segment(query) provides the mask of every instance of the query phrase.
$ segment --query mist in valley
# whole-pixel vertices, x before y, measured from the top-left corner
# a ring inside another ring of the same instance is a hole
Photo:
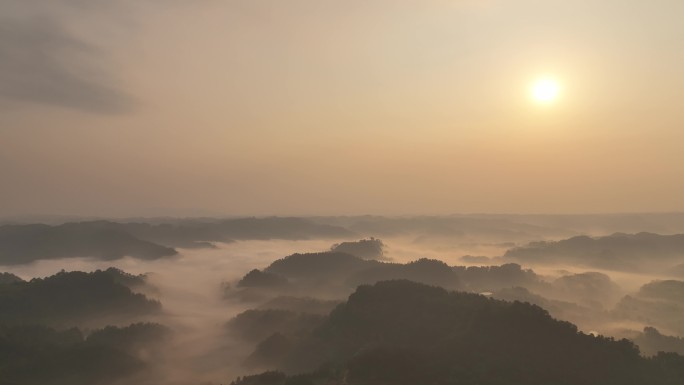
[[[129,352],[145,366],[106,383],[177,384],[227,383],[239,377],[277,368],[291,374],[308,367],[302,362],[294,364],[299,342],[307,340],[312,332],[323,326],[330,312],[346,301],[360,286],[395,280],[407,280],[497,299],[530,303],[548,311],[553,318],[574,323],[581,333],[634,340],[646,357],[661,351],[684,352],[683,303],[676,290],[684,290],[684,281],[673,280],[674,273],[665,268],[609,269],[596,267],[594,248],[584,241],[573,253],[574,258],[586,258],[585,263],[569,264],[564,255],[538,253],[539,245],[563,244],[578,237],[579,229],[549,228],[510,221],[437,217],[375,218],[371,227],[365,218],[305,219],[344,229],[349,235],[338,238],[313,235],[313,239],[255,239],[208,243],[196,248],[175,248],[175,254],[153,259],[127,256],[116,258],[89,257],[36,259],[24,264],[14,262],[0,270],[27,281],[72,271],[93,272],[116,268],[126,275],[143,278],[129,289],[161,304],[160,311],[123,313],[115,308],[112,315],[78,318],[52,325],[57,331],[79,326],[85,337],[112,326],[124,329],[141,323],[159,325],[169,331],[166,336],[144,339]],[[648,261],[649,265],[665,267],[684,256],[684,247],[664,248],[652,239],[632,254],[631,261]],[[621,239],[633,250],[633,237],[619,234],[602,249],[603,254],[621,251]],[[527,262],[519,256],[532,246],[535,258]],[[613,236],[587,232],[596,243]],[[271,231],[268,217],[262,220]],[[97,247],[112,247],[107,241]]]
[[[136,0],[1,0],[0,5],[0,385],[684,385],[684,141],[682,97],[684,86],[684,4],[681,0],[635,1],[504,1]]]

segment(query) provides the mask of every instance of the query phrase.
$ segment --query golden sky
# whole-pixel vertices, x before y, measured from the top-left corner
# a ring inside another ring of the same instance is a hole
[[[677,0],[545,1],[349,0],[88,0],[7,0],[0,3],[0,214],[58,214],[120,216],[147,215],[388,214],[637,212],[641,211],[684,211],[684,2]],[[530,98],[532,82],[545,76],[559,82],[559,98],[546,106]]]

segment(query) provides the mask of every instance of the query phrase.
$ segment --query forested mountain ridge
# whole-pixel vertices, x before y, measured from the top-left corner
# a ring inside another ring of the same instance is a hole
[[[634,234],[616,233],[608,236],[594,237],[583,235],[557,241],[548,241],[532,242],[524,246],[512,248],[505,253],[504,260],[515,261],[522,263],[561,264],[570,264],[576,266],[585,266],[622,271],[656,271],[673,266],[681,261],[684,256],[684,234],[664,235],[642,232]]]
[[[8,265],[28,263],[40,259],[55,259],[75,257],[87,257],[106,260],[117,259],[126,256],[143,259],[154,259],[178,254],[174,249],[137,238],[129,233],[115,226],[110,226],[105,222],[85,222],[83,223],[69,223],[57,226],[51,226],[39,224],[31,225],[10,225],[0,226],[0,264]]]
[[[160,303],[130,290],[130,285],[140,285],[140,277],[129,275],[115,269],[109,269],[104,271],[99,270],[91,273],[79,272],[60,272],[50,277],[33,279],[29,281],[11,283],[0,285],[0,324],[40,323],[50,325],[72,325],[94,319],[136,317],[158,313],[161,309]]]
[[[109,327],[96,330],[86,337],[80,329],[74,328],[59,331],[45,326],[30,324],[10,326],[0,325],[0,384],[7,385],[80,385],[111,384],[140,372],[145,368],[152,354],[161,349],[161,345],[170,335],[170,331],[161,325],[139,323],[124,327]],[[146,354],[139,354],[140,345],[146,348]]]
[[[338,306],[308,337],[277,344],[276,368],[291,373],[310,373],[299,377],[271,375],[241,379],[235,384],[311,384],[315,383],[380,385],[389,383],[412,385],[419,383],[440,384],[476,384],[493,385],[506,384],[537,385],[548,384],[579,385],[599,384],[644,385],[677,384],[684,376],[684,358],[675,354],[662,354],[650,359],[640,357],[638,348],[628,340],[617,340],[580,333],[574,325],[551,318],[545,310],[530,304],[500,301],[474,294],[451,292],[441,288],[400,280],[361,286],[349,297],[348,301]],[[274,363],[274,356],[267,351],[258,352]]]
[[[35,224],[8,224],[0,226],[0,265],[22,264],[42,259],[54,259],[76,257],[86,257],[105,260],[112,260],[126,256],[148,260],[172,256],[178,253],[174,248],[192,248],[213,247],[215,242],[229,243],[235,240],[263,240],[276,239],[297,240],[325,238],[355,237],[354,233],[341,227],[319,223],[303,218],[270,217],[268,218],[243,218],[207,221],[191,220],[181,220],[170,223],[122,223],[104,220],[83,222],[70,222],[57,225]]]

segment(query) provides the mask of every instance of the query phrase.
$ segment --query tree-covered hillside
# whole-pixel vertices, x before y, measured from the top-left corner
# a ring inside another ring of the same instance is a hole
[[[638,348],[629,341],[581,334],[573,324],[553,319],[544,309],[525,303],[500,301],[474,294],[451,292],[441,288],[400,280],[359,287],[346,303],[339,305],[320,326],[304,338],[277,345],[279,359],[273,367],[289,373],[309,373],[299,376],[289,377],[272,373],[241,379],[235,383],[240,385],[303,384],[347,384],[352,385],[413,384],[545,385],[549,384],[570,385],[679,385],[684,375],[684,358],[675,354],[662,354],[650,359],[640,357]],[[270,363],[274,362],[274,356],[262,351]]]
[[[93,319],[104,319],[112,316],[120,320],[130,317],[137,317],[157,313],[162,309],[160,303],[145,296],[131,291],[129,285],[140,284],[141,277],[132,276],[115,269],[89,273],[81,272],[61,272],[47,278],[38,278],[25,282],[18,282],[0,285],[0,324],[39,323],[50,325],[78,325]]]

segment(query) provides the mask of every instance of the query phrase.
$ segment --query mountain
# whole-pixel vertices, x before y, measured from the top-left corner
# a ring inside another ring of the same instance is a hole
[[[331,300],[321,300],[310,297],[279,296],[271,299],[259,306],[259,309],[266,309],[287,310],[300,313],[304,313],[326,315],[330,313],[341,301]]]
[[[336,244],[331,247],[331,252],[341,252],[353,255],[359,258],[374,260],[385,260],[386,258],[384,252],[385,245],[381,240],[372,237],[369,239],[364,239],[353,242],[343,242]]]
[[[24,280],[17,276],[11,273],[6,272],[2,272],[1,274],[0,272],[0,284],[8,284],[12,283],[23,282]]]
[[[617,319],[630,320],[653,326],[670,334],[684,337],[684,281],[670,280],[654,281],[644,285],[635,293],[623,297],[616,306],[613,312]]]
[[[622,289],[606,274],[595,272],[584,272],[586,273],[571,274],[565,275],[556,279],[552,283],[550,292],[553,298],[576,302],[586,306],[594,307],[598,308],[614,304],[621,298]]]
[[[474,294],[451,292],[441,288],[400,280],[361,286],[329,315],[318,328],[299,340],[283,340],[277,334],[270,338],[270,350],[261,346],[256,350],[272,368],[299,375],[287,376],[272,372],[238,379],[234,385],[311,384],[316,383],[361,385],[470,384],[493,385],[507,384],[536,385],[548,384],[579,385],[599,384],[610,385],[652,385],[677,384],[684,376],[684,358],[675,354],[661,355],[648,359],[641,357],[638,348],[632,342],[581,334],[573,324],[553,319],[544,309],[526,303],[501,301]]]
[[[277,274],[293,281],[321,284],[325,284],[326,281],[343,279],[354,273],[380,263],[373,261],[367,261],[352,255],[346,253],[334,252],[323,252],[321,253],[307,253],[301,254],[297,253],[275,261],[265,269],[265,272]]]
[[[240,313],[226,324],[226,329],[235,336],[248,341],[259,342],[276,333],[288,336],[295,337],[301,336],[319,325],[324,316],[297,312],[287,310],[271,309],[253,309]]]
[[[150,353],[157,351],[169,335],[169,330],[157,324],[135,324],[124,328],[112,327],[94,331],[86,338],[79,329],[72,328],[60,331],[44,326],[30,325],[0,326],[0,383],[10,385],[81,385],[110,384],[119,381],[127,383],[126,379],[140,372],[147,366]],[[138,354],[144,348],[146,354]]]
[[[452,268],[462,282],[469,291],[478,292],[490,292],[504,288],[515,287],[520,286],[530,288],[537,288],[542,287],[546,289],[548,285],[533,271],[529,269],[524,269],[518,264],[510,263],[497,266],[456,266]]]
[[[510,249],[505,254],[503,259],[528,264],[546,264],[550,265],[565,264],[614,270],[642,272],[647,271],[660,271],[671,268],[673,262],[680,262],[684,254],[684,234],[668,235],[661,235],[650,233],[642,233],[632,234],[616,233],[612,235],[600,237],[578,236],[563,240],[557,241],[532,242],[525,246]]]
[[[155,259],[175,255],[176,251],[170,248],[139,239],[123,230],[110,226],[105,222],[83,222],[81,223],[69,223],[56,226],[40,225],[12,225],[0,226],[0,264],[7,265],[28,263],[40,259],[55,259],[73,257],[87,257],[108,260],[118,259],[127,256],[142,259]]]
[[[577,303],[548,298],[533,292],[523,287],[512,287],[497,290],[492,293],[492,297],[498,299],[512,302],[516,301],[529,303],[540,307],[548,311],[550,315],[554,318],[572,322],[573,324],[580,325],[586,330],[597,330],[611,320],[607,312],[581,305]]]
[[[462,286],[457,273],[445,263],[441,261],[424,258],[404,264],[396,263],[381,263],[371,266],[361,271],[356,272],[349,277],[347,281],[350,286],[355,287],[364,284],[372,284],[376,282],[388,280],[404,279],[427,284],[440,286],[449,289],[458,289]]]
[[[143,295],[132,292],[128,286],[134,278],[124,275],[119,270],[112,269],[104,271],[96,271],[91,273],[79,272],[61,272],[46,278],[37,278],[30,281],[0,285],[0,324],[44,323],[48,325],[65,326],[80,325],[107,319],[124,320],[158,313],[161,309],[160,303],[149,299]]]
[[[353,232],[338,226],[317,223],[303,218],[288,218],[271,217],[267,218],[247,218],[199,221],[195,220],[181,220],[170,223],[120,223],[109,221],[94,221],[66,223],[52,226],[43,224],[17,225],[0,225],[0,265],[24,264],[41,259],[54,259],[74,257],[87,257],[108,260],[118,259],[127,256],[149,260],[176,255],[177,251],[173,247],[195,248],[214,247],[213,242],[231,242],[235,240],[260,240],[277,239],[298,240],[324,238],[346,238],[356,236]]]
[[[275,217],[255,218],[177,220],[167,223],[148,223],[142,222],[120,223],[112,223],[113,226],[118,226],[136,237],[167,246],[187,248],[211,247],[213,242],[220,242],[227,243],[236,240],[260,240],[279,239],[296,240],[353,237],[354,233],[342,227],[315,222],[305,218],[283,217]]]
[[[422,259],[404,264],[367,260],[346,253],[330,252],[294,254],[275,261],[262,271],[255,269],[246,274],[237,284],[235,288],[229,288],[226,292],[226,297],[252,301],[268,300],[277,296],[309,296],[314,289],[319,299],[338,299],[343,298],[353,291],[358,285],[393,279],[406,279],[429,284],[433,284],[453,289],[462,288],[457,272],[442,261],[426,259]]]
[[[656,328],[650,327],[645,327],[643,332],[631,338],[639,347],[642,353],[643,354],[649,356],[656,355],[660,352],[673,352],[684,356],[684,338],[664,335],[659,332]]]
[[[496,239],[500,242],[516,242],[572,235],[578,233],[550,225],[537,225],[525,223],[514,216],[510,217],[487,215],[451,215],[449,216],[409,216],[393,217],[371,216],[328,217],[315,218],[317,222],[342,226],[354,232],[365,236],[386,237],[398,237],[409,236],[429,242],[435,239],[486,240]]]

